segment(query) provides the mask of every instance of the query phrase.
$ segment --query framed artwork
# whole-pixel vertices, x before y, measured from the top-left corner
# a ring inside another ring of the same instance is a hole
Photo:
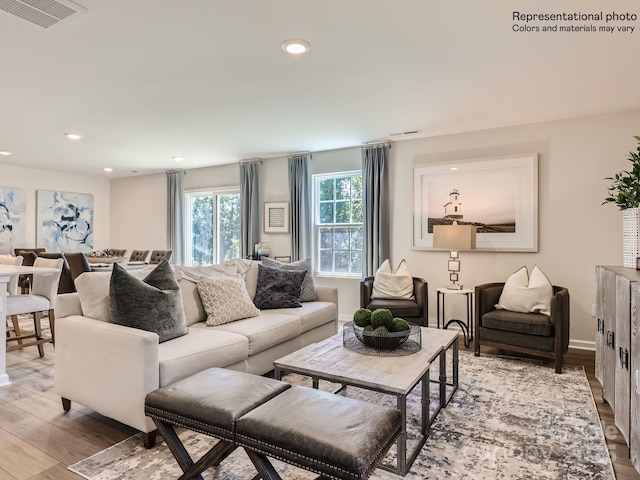
[[[0,187],[0,254],[13,254],[14,248],[24,247],[26,240],[26,193],[24,189],[7,187]]]
[[[288,202],[270,202],[264,204],[264,229],[265,233],[289,233],[289,206]]]
[[[413,236],[412,249],[417,250],[428,250],[433,248],[433,225],[470,224],[477,226],[476,250],[538,252],[538,153],[528,153],[509,156],[419,165],[413,167]]]
[[[94,233],[94,208],[93,195],[53,191],[38,190],[37,194],[36,231],[36,242],[38,247],[43,247],[52,252],[89,252],[93,249]]]

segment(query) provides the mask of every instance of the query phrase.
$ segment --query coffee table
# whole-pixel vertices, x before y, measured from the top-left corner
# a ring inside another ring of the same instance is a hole
[[[310,377],[314,388],[318,388],[320,379],[347,386],[353,386],[395,396],[397,400],[397,409],[401,412],[402,430],[397,441],[397,466],[382,464],[378,467],[405,476],[429,435],[429,428],[441,408],[445,407],[458,387],[458,333],[452,331],[421,327],[422,349],[413,354],[404,356],[375,356],[358,353],[344,347],[342,332],[320,342],[310,345],[279,359],[274,362],[274,377],[280,380],[285,373],[295,373]],[[407,452],[407,433],[406,429],[407,411],[407,396],[420,382],[422,386],[421,437],[411,452]],[[430,365],[439,357],[439,401],[435,412],[431,417],[429,412],[430,400],[429,390],[430,380]],[[448,384],[446,358],[447,349],[452,351],[452,382]],[[453,387],[448,393],[447,386]]]

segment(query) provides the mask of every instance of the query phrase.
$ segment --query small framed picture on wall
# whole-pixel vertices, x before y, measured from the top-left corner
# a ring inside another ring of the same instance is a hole
[[[264,229],[265,233],[289,233],[289,206],[288,202],[265,202],[264,207]]]

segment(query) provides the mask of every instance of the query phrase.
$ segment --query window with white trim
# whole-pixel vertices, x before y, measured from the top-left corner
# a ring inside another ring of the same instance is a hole
[[[317,273],[322,274],[341,276],[361,276],[362,267],[363,225],[362,188],[362,175],[360,171],[318,175],[314,175],[314,263]]]
[[[185,192],[185,266],[199,266],[217,264],[240,256],[240,194],[238,189],[212,190]]]

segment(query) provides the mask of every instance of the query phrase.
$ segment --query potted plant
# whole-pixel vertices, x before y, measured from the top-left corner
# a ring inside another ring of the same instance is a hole
[[[619,209],[623,211],[623,262],[625,267],[637,267],[638,251],[638,234],[640,219],[639,220],[640,192],[640,136],[634,136],[639,145],[635,152],[629,152],[629,160],[632,165],[631,170],[624,170],[614,175],[614,177],[605,177],[613,182],[608,189],[608,195],[602,204],[613,203],[617,205]]]

